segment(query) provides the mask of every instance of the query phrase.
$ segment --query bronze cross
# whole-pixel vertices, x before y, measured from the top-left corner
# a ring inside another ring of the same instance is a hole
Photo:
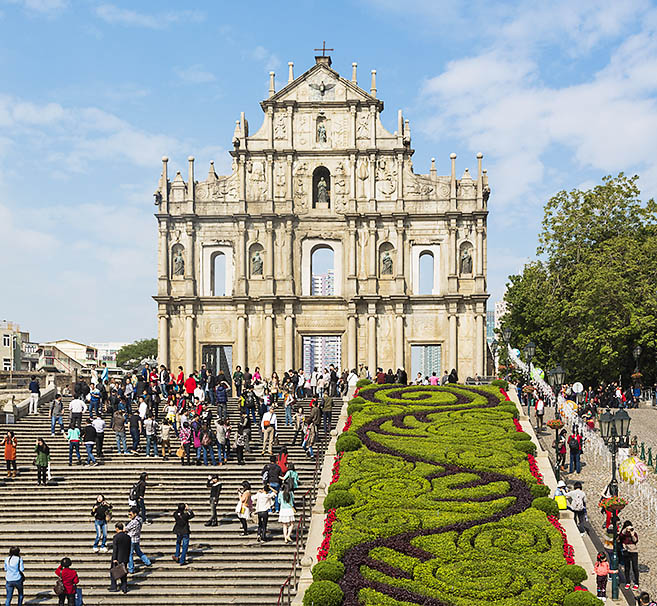
[[[317,51],[322,51],[322,56],[325,56],[325,52],[328,51],[333,51],[336,49],[330,48],[326,48],[325,43],[325,39],[323,42],[323,47],[321,48],[316,48],[312,50]]]

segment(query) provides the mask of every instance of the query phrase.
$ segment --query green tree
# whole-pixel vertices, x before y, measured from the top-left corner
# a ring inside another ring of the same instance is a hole
[[[643,348],[640,365],[645,380],[654,382],[657,342],[657,206],[653,200],[641,203],[636,176],[629,178],[620,173],[617,177],[604,177],[603,184],[586,191],[559,192],[547,203],[537,253],[543,257],[526,265],[521,274],[511,276],[505,297],[510,310],[502,323],[514,333],[513,346],[522,349],[530,339],[538,346],[535,361],[547,370],[560,362],[567,372],[567,379],[589,382],[628,380],[634,369],[633,349],[638,343]]]
[[[157,339],[142,339],[135,342],[124,346],[117,352],[116,361],[118,367],[131,366],[130,362],[134,360],[135,367],[143,358],[157,358]]]

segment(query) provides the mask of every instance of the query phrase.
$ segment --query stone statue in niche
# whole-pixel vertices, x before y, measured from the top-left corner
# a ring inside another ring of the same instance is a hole
[[[182,249],[178,246],[174,252],[173,263],[173,276],[183,276],[185,271],[184,264],[185,266],[184,259],[182,253]]]
[[[324,177],[321,177],[318,183],[317,188],[317,203],[324,203],[329,204],[329,198],[328,185]]]
[[[320,143],[326,143],[327,141],[327,134],[325,125],[323,121],[318,121],[317,130],[317,141]]]
[[[470,249],[467,246],[463,251],[461,257],[461,274],[472,274],[472,257]]]
[[[252,258],[252,275],[263,275],[263,261],[259,251],[256,251]]]
[[[385,251],[382,258],[382,269],[381,271],[382,275],[393,275],[393,261],[389,251]]]

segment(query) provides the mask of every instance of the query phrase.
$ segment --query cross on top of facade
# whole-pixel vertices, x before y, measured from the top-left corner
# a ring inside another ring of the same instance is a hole
[[[316,48],[312,50],[317,51],[322,51],[322,55],[323,57],[326,56],[325,53],[327,51],[333,51],[336,49],[330,48],[326,48],[325,43],[325,39],[323,42],[323,47],[321,48]]]

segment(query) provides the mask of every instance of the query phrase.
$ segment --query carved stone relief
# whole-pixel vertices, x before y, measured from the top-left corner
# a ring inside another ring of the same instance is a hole
[[[276,164],[275,175],[276,197],[284,197],[286,193],[286,167],[284,163],[280,162]]]
[[[264,166],[263,162],[256,160],[247,162],[247,177],[248,197],[253,200],[260,201],[266,199],[267,189],[267,184]]]
[[[356,133],[357,139],[369,139],[370,135],[369,114],[361,112],[358,116],[356,129]]]
[[[287,135],[287,130],[286,117],[282,114],[277,114],[275,119],[274,130],[274,138],[277,140],[282,140],[286,139]]]
[[[396,169],[394,160],[386,159],[378,160],[376,176],[376,184],[377,194],[389,198],[394,192],[396,188],[397,171]]]

